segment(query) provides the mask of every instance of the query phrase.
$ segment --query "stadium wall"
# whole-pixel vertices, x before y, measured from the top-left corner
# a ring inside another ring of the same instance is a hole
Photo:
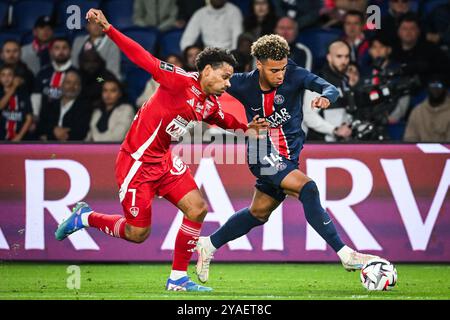
[[[306,145],[302,153],[300,168],[315,180],[320,190],[323,204],[330,213],[344,241],[354,248],[383,256],[395,262],[450,262],[450,200],[448,191],[450,183],[450,145],[430,144],[356,145]],[[114,173],[115,159],[119,145],[26,145],[4,144],[0,146],[0,260],[27,261],[33,260],[66,261],[170,261],[175,237],[182,215],[166,200],[158,198],[153,199],[152,234],[146,242],[138,245],[110,237],[94,229],[78,232],[62,242],[54,240],[54,231],[75,202],[84,199],[98,212],[121,213]],[[224,247],[215,257],[218,261],[337,261],[337,257],[306,223],[301,205],[296,199],[288,198],[273,214],[268,223]],[[190,158],[190,168],[209,203],[209,211],[201,234],[210,234],[234,212],[249,205],[253,191],[254,179],[241,159],[245,152],[245,145],[222,145],[214,151],[207,145],[192,145],[189,153],[184,150],[183,157]],[[238,164],[230,164],[230,154]]]

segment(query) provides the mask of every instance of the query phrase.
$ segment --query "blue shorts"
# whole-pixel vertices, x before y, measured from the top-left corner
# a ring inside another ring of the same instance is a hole
[[[255,186],[258,190],[266,194],[280,202],[282,202],[287,196],[284,192],[280,185],[282,180],[291,172],[297,169],[299,165],[297,160],[289,160],[283,157],[279,157],[279,160],[264,164],[261,163],[249,165],[249,168],[253,175],[257,178]]]

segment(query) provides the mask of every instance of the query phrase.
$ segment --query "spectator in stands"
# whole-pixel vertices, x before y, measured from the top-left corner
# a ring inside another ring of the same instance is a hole
[[[250,72],[253,68],[253,58],[251,54],[251,45],[255,40],[252,34],[244,33],[239,36],[238,41],[238,45],[237,49],[232,51],[232,53],[237,60],[237,64],[234,69],[235,72]]]
[[[30,44],[23,46],[21,54],[22,54],[21,60],[24,62],[33,73],[35,76],[45,66],[50,63],[49,49],[52,42],[54,31],[53,33],[54,23],[50,16],[40,16],[37,20],[34,26],[33,31],[34,40]]]
[[[441,46],[441,49],[445,50],[449,56],[450,38],[450,1],[447,2],[449,3],[436,7],[426,18],[427,33],[426,36],[427,40],[437,45]]]
[[[365,18],[364,14],[359,11],[351,10],[346,13],[344,17],[344,33],[343,40],[347,42],[351,49],[350,58],[352,62],[356,62],[359,65],[363,65],[365,61],[363,60],[367,58],[367,53],[369,46],[369,42],[366,38],[364,32]]]
[[[115,78],[113,74],[106,69],[106,63],[97,51],[93,49],[84,51],[80,54],[80,60],[79,58],[81,80],[83,89],[81,95],[89,102],[91,110],[93,110],[100,107],[101,103],[102,86],[102,82],[109,79]]]
[[[243,29],[243,18],[240,9],[226,0],[210,0],[210,4],[196,11],[187,25],[181,39],[180,46],[182,50],[191,45],[196,43],[200,37],[204,46],[220,47],[232,50],[237,47],[237,40]]]
[[[299,31],[305,28],[314,26],[318,24],[320,19],[320,11],[323,5],[323,1],[317,0],[274,0],[273,2],[275,6],[277,15],[281,17],[282,16],[287,16],[297,21],[298,28]]]
[[[176,23],[175,22],[176,27],[180,28],[184,28],[194,13],[205,5],[205,0],[188,0],[190,1],[182,0],[176,0],[178,11]]]
[[[137,98],[136,103],[137,106],[140,107],[154,94],[159,86],[159,83],[157,82],[152,78],[150,78],[147,82],[144,90],[141,95]],[[178,67],[183,68],[183,62],[182,58],[177,55],[173,54],[172,54],[162,60]]]
[[[351,117],[346,111],[349,104],[348,99],[348,94],[350,90],[350,86],[346,74],[350,61],[350,49],[347,43],[341,40],[337,40],[329,45],[327,57],[327,63],[321,70],[318,75],[338,88],[340,92],[340,98],[327,109],[313,110],[317,112],[316,115],[305,114],[306,125],[311,128],[308,133],[308,140],[314,140],[336,141],[336,139],[349,139],[352,133],[352,129],[348,126],[351,122]],[[305,98],[304,106],[310,106],[310,102],[315,96],[311,95]],[[320,115],[321,120],[317,118],[317,114]],[[310,111],[303,108],[305,113]]]
[[[14,70],[15,76],[22,78],[24,82],[23,87],[30,93],[32,92],[34,84],[34,76],[25,63],[20,60],[21,56],[21,47],[19,43],[15,40],[8,40],[4,42],[2,47],[0,56],[1,60],[1,65],[11,66]]]
[[[9,65],[3,65],[0,69],[0,139],[2,140],[15,141],[15,142],[23,140],[32,124],[32,110],[29,92],[21,87],[23,80],[15,75],[15,71],[13,67]]]
[[[346,71],[346,75],[348,79],[348,81],[350,88],[354,88],[358,86],[360,83],[360,74],[359,65],[354,62],[350,62],[348,66]]]
[[[76,37],[73,44],[72,55],[72,62],[75,67],[79,68],[79,59],[81,52],[93,49],[97,51],[106,63],[106,68],[119,79],[121,78],[120,69],[120,64],[121,60],[120,51],[116,44],[108,37],[104,33],[101,27],[94,23],[87,22],[86,28],[88,35]]]
[[[196,59],[198,55],[203,49],[204,48],[198,45],[192,45],[187,47],[183,50],[184,65],[184,69],[187,71],[193,71],[193,72],[197,71],[197,69],[195,63]]]
[[[449,75],[449,62],[447,56],[435,45],[425,40],[421,40],[420,35],[421,31],[419,25],[418,19],[413,15],[405,15],[401,20],[399,27],[398,34],[400,40],[393,50],[393,58],[402,64],[405,64],[405,73],[410,76],[418,74],[423,85],[429,82],[429,75],[442,72]]]
[[[166,31],[174,27],[177,17],[177,11],[176,0],[134,0],[133,21],[135,25],[143,27],[149,27],[149,26],[158,28],[161,31]]]
[[[345,15],[348,11],[358,11],[364,13],[366,12],[367,4],[368,0],[325,0],[324,5],[320,12],[321,18],[324,22],[323,27],[342,26]]]
[[[46,104],[60,99],[62,93],[61,88],[62,83],[67,72],[76,69],[72,66],[71,55],[71,47],[68,39],[63,37],[59,38],[55,38],[52,43],[49,49],[50,51],[51,63],[41,69],[36,77],[35,86],[31,98],[32,100],[33,112],[36,117],[39,116],[41,108]]]
[[[277,19],[273,5],[270,0],[253,0],[251,6],[252,10],[249,16],[245,17],[244,22],[244,32],[252,35],[256,39],[264,35],[270,34],[274,33],[274,31]]]
[[[412,13],[411,8],[411,4],[410,0],[389,0],[389,7],[388,11],[386,15],[382,17],[381,22],[381,28],[378,32],[381,36],[387,40],[392,47],[398,40],[398,36],[397,31],[399,28],[400,20],[404,15],[408,13]]]
[[[427,86],[428,95],[428,99],[420,104],[412,111],[408,121],[404,137],[404,141],[417,142],[450,142],[450,98],[448,94],[448,87],[443,80],[443,76],[433,76]]]
[[[88,131],[90,118],[92,113],[89,108],[87,103],[81,98],[81,79],[79,74],[74,70],[69,70],[65,76],[62,85],[62,95],[60,100],[53,100],[50,104],[43,106],[38,127],[39,138],[43,141],[52,140],[62,141],[77,140],[84,140]]]
[[[376,86],[382,84],[381,82],[392,81],[399,81],[399,76],[391,77],[393,76],[387,77],[388,74],[398,73],[400,69],[400,64],[397,62],[391,59],[391,55],[392,49],[387,39],[385,39],[380,36],[376,36],[370,40],[369,52],[370,62],[363,70],[362,82],[366,85],[371,85]],[[408,110],[411,98],[409,94],[404,95],[399,97],[395,108],[390,113],[388,117],[388,121],[391,125],[397,123],[404,118]]]
[[[289,58],[293,60],[298,66],[311,70],[312,68],[312,54],[309,48],[302,44],[297,42],[297,38],[298,32],[297,22],[293,19],[289,17],[285,16],[280,18],[276,24],[275,33],[281,36],[286,39],[289,44],[290,48],[290,54]]]
[[[94,110],[90,123],[90,129],[85,141],[104,142],[122,142],[133,120],[135,112],[133,107],[129,104],[125,102],[123,95],[123,90],[120,82],[116,79],[110,79],[103,82],[102,93],[102,103],[100,108]]]

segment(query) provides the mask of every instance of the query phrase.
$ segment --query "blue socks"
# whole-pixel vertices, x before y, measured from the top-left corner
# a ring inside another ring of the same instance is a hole
[[[303,204],[306,220],[314,229],[337,253],[344,245],[340,238],[332,221],[326,210],[323,209],[320,203],[319,192],[314,181],[308,181],[303,187],[298,198]]]
[[[238,238],[246,234],[253,228],[260,225],[264,224],[265,222],[259,220],[253,216],[250,212],[248,207],[237,212],[230,217],[224,225],[220,227],[217,231],[210,236],[211,244],[217,249],[228,242]]]
[[[319,193],[316,185],[314,181],[310,181],[303,186],[298,199],[303,203],[306,220],[323,239],[337,252],[344,246],[329,215],[322,207],[320,203]],[[265,222],[259,220],[252,215],[247,207],[233,214],[226,223],[210,236],[211,244],[217,249],[225,244],[246,234],[254,227],[264,224]]]

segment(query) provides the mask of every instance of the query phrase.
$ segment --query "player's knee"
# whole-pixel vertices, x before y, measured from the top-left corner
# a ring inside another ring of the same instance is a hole
[[[252,215],[259,220],[263,222],[267,222],[270,216],[271,212],[272,211],[268,210],[265,208],[251,207],[249,210]]]
[[[208,211],[208,207],[207,203],[203,200],[198,203],[190,210],[189,211],[189,215],[188,213],[189,218],[195,221],[203,221],[203,220],[206,215]]]
[[[150,227],[143,228],[127,225],[125,231],[127,240],[137,243],[141,243],[145,241],[149,236],[151,231]]]
[[[315,198],[319,197],[319,191],[317,186],[313,180],[309,181],[304,185],[302,187],[299,192],[299,196],[300,200],[307,198]]]

